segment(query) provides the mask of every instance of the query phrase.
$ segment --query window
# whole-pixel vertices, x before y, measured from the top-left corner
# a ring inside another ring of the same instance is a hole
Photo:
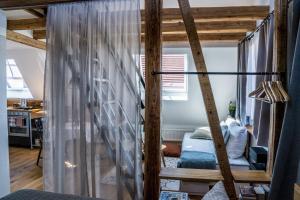
[[[14,59],[7,59],[6,61],[6,65],[7,83],[7,98],[33,98],[33,97],[27,86],[17,65]]]
[[[163,100],[187,100],[187,76],[186,76],[182,74],[168,74],[166,75],[162,75],[162,92]],[[162,71],[176,72],[180,72],[188,70],[187,69],[187,54],[164,54],[162,57]],[[143,72],[143,77],[145,77],[145,56],[141,54],[141,68]]]

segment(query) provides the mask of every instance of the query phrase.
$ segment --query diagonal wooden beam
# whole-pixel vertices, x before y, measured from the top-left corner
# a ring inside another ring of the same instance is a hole
[[[46,43],[41,41],[39,41],[24,35],[19,33],[8,30],[7,31],[6,39],[9,40],[20,43],[26,45],[36,48],[44,50],[46,50]]]
[[[198,33],[242,33],[251,32],[255,30],[256,26],[256,21],[241,21],[237,22],[227,21],[223,21],[221,22],[199,22],[195,23],[197,30]],[[165,33],[169,33],[171,32],[175,34],[180,33],[186,33],[185,28],[183,22],[179,22],[175,23],[163,23],[162,26],[162,32]],[[141,32],[144,33],[145,26],[146,25],[142,24]]]
[[[196,22],[201,22],[222,21],[243,21],[264,19],[269,13],[269,6],[235,6],[233,7],[195,7],[191,8],[192,14]],[[174,23],[179,22],[177,21],[182,21],[182,17],[180,11],[180,9],[176,8],[166,8],[162,10],[162,17],[163,22]],[[144,10],[141,10],[142,19],[144,19]]]
[[[31,19],[26,19],[12,20],[8,20],[7,23],[7,29],[10,30],[44,30],[46,27],[46,18],[35,18]]]
[[[219,123],[220,123],[210,82],[208,75],[198,75],[200,85],[208,119],[216,152],[221,173],[224,179],[223,181],[225,189],[228,195],[231,200],[236,200],[236,195],[233,176],[230,167],[226,149],[224,141]],[[206,72],[207,70],[204,58],[196,27],[190,6],[188,0],[178,0],[179,5],[186,30],[191,48],[194,61],[198,72]]]
[[[45,15],[39,12],[34,9],[25,9],[25,11],[31,14],[36,17],[41,18],[45,17],[43,16]]]

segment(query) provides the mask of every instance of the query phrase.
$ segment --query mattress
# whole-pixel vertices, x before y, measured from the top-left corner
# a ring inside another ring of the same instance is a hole
[[[197,139],[191,139],[190,136],[194,133],[185,133],[182,144],[182,151],[197,151],[202,152],[211,153],[215,154],[214,143],[213,145],[213,140]],[[229,158],[229,162],[232,167],[236,167],[249,168],[249,163],[245,157],[239,157],[241,158],[233,159]],[[216,159],[216,163],[218,164],[218,162]]]

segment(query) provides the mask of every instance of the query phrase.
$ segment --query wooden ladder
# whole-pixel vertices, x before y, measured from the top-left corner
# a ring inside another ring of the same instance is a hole
[[[236,194],[234,184],[234,179],[230,167],[226,149],[220,127],[219,123],[220,123],[210,82],[208,75],[200,75],[199,73],[198,78],[203,97],[204,102],[209,123],[218,161],[220,167],[220,171],[223,179],[224,186],[228,196],[231,200],[236,199]],[[191,10],[190,5],[188,0],[178,0],[179,5],[184,23],[191,48],[193,57],[195,64],[197,72],[206,72],[207,70],[199,38],[193,16]]]

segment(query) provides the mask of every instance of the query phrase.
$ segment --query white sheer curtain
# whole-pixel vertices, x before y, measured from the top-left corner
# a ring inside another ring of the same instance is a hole
[[[247,67],[248,65],[247,72],[256,72],[257,64],[257,60],[258,44],[259,32],[255,32],[253,37],[249,42],[249,49],[248,62]],[[246,97],[246,117],[247,115],[250,119],[250,124],[253,125],[254,115],[254,109],[255,99]],[[255,83],[256,77],[254,76],[249,76],[247,77],[246,92],[247,96],[248,94],[256,89],[256,85]]]
[[[49,7],[47,19],[47,54],[45,76],[45,104],[47,115],[45,123],[44,144],[44,184],[45,190],[50,191],[110,199],[142,199],[141,148],[140,123],[140,95],[137,72],[139,72],[138,62],[140,51],[140,15],[139,0],[102,0],[100,1],[86,1],[75,3],[53,5]]]

